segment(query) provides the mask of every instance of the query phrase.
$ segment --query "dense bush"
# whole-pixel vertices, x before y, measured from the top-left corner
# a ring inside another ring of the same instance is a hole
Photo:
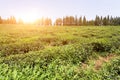
[[[19,54],[28,53],[30,51],[35,51],[43,49],[44,47],[41,43],[37,42],[33,42],[35,43],[30,43],[18,44],[14,44],[4,45],[2,48],[1,52],[2,56],[7,56],[13,54]]]
[[[120,78],[120,58],[118,56],[118,58],[114,60],[110,63],[105,65],[104,66],[101,70],[100,76],[101,74],[102,78],[102,79],[109,80],[119,80]]]
[[[111,50],[112,46],[108,44],[98,42],[94,42],[90,44],[93,46],[93,51],[102,52],[109,52]]]

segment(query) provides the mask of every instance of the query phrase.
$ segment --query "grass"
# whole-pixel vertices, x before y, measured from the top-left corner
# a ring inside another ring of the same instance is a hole
[[[120,53],[120,27],[118,26],[103,26],[99,27],[95,26],[88,27],[84,26],[78,27],[80,26],[76,26],[68,27],[70,26],[52,27],[43,27],[36,25],[0,25],[0,79],[3,80],[54,80],[58,79],[63,80],[92,80],[90,79],[97,80],[111,80],[116,79],[114,80],[120,79],[120,59],[119,61]],[[110,56],[108,55],[113,55],[118,56],[117,58],[113,56],[114,60],[109,60],[109,62],[102,64],[100,69],[96,71],[94,71],[94,67],[92,62],[99,58],[100,56],[105,57]],[[87,65],[89,67],[83,69],[83,64]]]

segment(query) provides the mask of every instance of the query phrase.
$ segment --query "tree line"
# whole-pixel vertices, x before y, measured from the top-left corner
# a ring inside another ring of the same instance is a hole
[[[0,15],[0,24],[16,24],[17,22],[15,17],[14,16],[10,16],[12,17],[6,19],[2,19]]]
[[[34,24],[40,25],[43,26],[52,26],[50,25],[59,26],[116,26],[120,25],[120,17],[114,17],[107,15],[109,16],[104,16],[106,17],[96,15],[95,19],[91,20],[87,20],[86,17],[87,16],[76,17],[78,16],[66,16],[62,18],[57,18],[54,23],[53,25],[52,20],[51,18],[42,18],[35,21]],[[18,22],[14,16],[9,17],[11,18],[3,19],[0,17],[0,24],[24,24],[23,20],[19,19]]]
[[[61,18],[56,19],[55,24],[55,25],[59,26],[63,26],[61,25],[66,26],[116,26],[120,25],[120,17],[114,17],[107,15],[109,16],[104,16],[106,17],[96,15],[95,19],[93,20],[87,20],[85,16],[82,17],[82,16],[78,18],[77,16],[73,17],[75,16],[68,16]]]

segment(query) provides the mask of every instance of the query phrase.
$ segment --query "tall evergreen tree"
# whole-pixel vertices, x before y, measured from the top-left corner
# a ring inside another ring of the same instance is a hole
[[[95,21],[95,25],[98,26],[100,25],[100,20],[99,16],[96,15]]]
[[[63,26],[65,26],[65,19],[64,16],[62,22],[63,20]]]
[[[75,25],[75,18],[72,16],[68,17],[69,22],[68,20],[69,26],[71,26]]]
[[[111,26],[115,24],[113,24],[114,20],[112,16],[110,18],[110,23],[109,23]]]
[[[113,22],[115,26],[116,26],[120,25],[120,17],[115,17],[114,20],[114,22]]]
[[[98,20],[96,19],[98,19],[96,15],[95,22],[95,26],[98,26]]]
[[[16,20],[14,16],[12,16],[8,19],[8,23],[11,24],[16,24]]]
[[[82,20],[82,15],[79,19],[79,26],[82,26],[83,21]]]
[[[52,24],[52,20],[50,18],[46,18],[44,21],[44,25],[47,26],[51,26]]]
[[[66,18],[64,16],[63,18],[63,26],[66,26],[67,24]]]
[[[69,26],[70,26],[70,21],[71,21],[69,17],[67,15],[66,17],[66,25]]]
[[[86,23],[89,24],[87,25],[94,26],[94,22],[95,24],[94,20],[91,20]]]
[[[87,21],[85,15],[83,18],[83,25],[86,26],[87,25]]]
[[[79,23],[76,15],[75,17],[75,26],[78,26],[79,24]]]
[[[105,16],[103,20],[103,24],[105,27],[108,23],[107,22],[107,18]]]
[[[107,19],[107,25],[110,25],[110,19],[108,14]]]
[[[103,17],[101,15],[100,20],[100,26],[104,25],[103,24]]]
[[[56,19],[55,24],[57,26],[61,26],[63,22],[61,18],[57,18],[59,19]]]
[[[0,15],[0,23],[1,25],[3,21],[2,20],[2,19]]]

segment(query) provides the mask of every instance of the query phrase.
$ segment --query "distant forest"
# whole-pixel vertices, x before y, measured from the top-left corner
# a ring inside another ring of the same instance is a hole
[[[120,17],[115,17],[109,16],[109,15],[104,17],[102,16],[98,16],[96,15],[95,19],[91,20],[87,20],[85,16],[78,17],[76,16],[68,16],[61,18],[57,18],[54,23],[53,25],[52,23],[52,19],[48,18],[42,18],[37,20],[32,24],[36,24],[42,26],[52,26],[50,25],[59,26],[119,26],[120,24]],[[18,22],[14,16],[9,17],[11,18],[6,19],[2,19],[2,17],[0,17],[0,24],[24,24],[23,20],[19,19]]]

